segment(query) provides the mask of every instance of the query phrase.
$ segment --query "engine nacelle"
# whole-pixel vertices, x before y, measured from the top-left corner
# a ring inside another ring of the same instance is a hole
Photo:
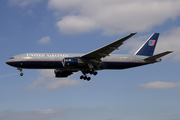
[[[72,58],[64,58],[63,61],[63,66],[67,68],[70,67],[68,68],[73,67],[77,67],[83,65],[84,63],[81,59],[77,58],[76,58],[70,57]]]
[[[67,77],[72,74],[74,74],[70,71],[68,71],[56,69],[54,70],[55,76],[56,77]]]

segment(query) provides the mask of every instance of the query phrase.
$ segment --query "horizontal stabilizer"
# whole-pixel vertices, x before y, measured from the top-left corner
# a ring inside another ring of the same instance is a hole
[[[158,54],[152,56],[144,59],[144,60],[148,61],[149,60],[155,60],[164,56],[168,54],[174,52],[172,51],[168,51]]]

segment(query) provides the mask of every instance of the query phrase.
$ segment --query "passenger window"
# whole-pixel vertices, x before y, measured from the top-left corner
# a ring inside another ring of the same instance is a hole
[[[14,59],[14,57],[9,58],[12,59]]]

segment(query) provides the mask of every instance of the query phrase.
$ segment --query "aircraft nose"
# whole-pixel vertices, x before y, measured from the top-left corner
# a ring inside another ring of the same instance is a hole
[[[7,59],[6,64],[10,65],[10,60],[8,60]]]
[[[16,63],[13,61],[7,60],[6,63],[7,64],[11,66],[16,67]]]
[[[5,62],[7,63],[5,64],[12,65],[15,57],[12,57]]]

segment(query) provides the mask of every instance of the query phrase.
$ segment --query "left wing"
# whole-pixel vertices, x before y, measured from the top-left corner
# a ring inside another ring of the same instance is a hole
[[[124,41],[125,41],[137,33],[132,33],[128,35],[123,38],[120,39],[105,46],[95,50],[84,55],[79,58],[83,58],[88,59],[101,60],[99,59],[106,57],[107,55],[108,57],[110,53],[117,49],[118,49],[118,47],[122,45]]]

